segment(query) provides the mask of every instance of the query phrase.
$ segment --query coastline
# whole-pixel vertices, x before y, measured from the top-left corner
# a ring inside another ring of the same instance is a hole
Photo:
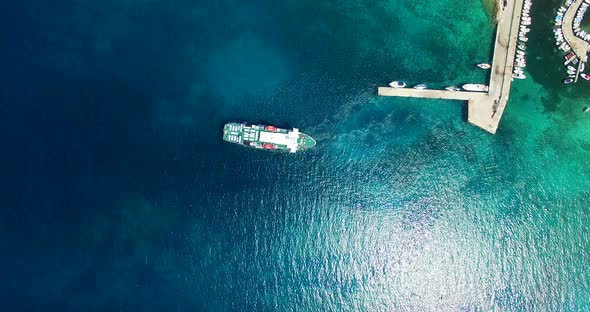
[[[498,24],[501,15],[502,1],[504,0],[482,0],[482,2],[484,6],[486,12],[490,18],[490,19],[494,24]]]

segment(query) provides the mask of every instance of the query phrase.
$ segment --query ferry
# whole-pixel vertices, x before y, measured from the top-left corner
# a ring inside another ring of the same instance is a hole
[[[465,84],[461,87],[465,90],[468,91],[487,92],[489,88],[486,85],[482,84]]]
[[[457,87],[453,86],[448,86],[450,87],[446,87],[445,90],[450,91],[460,91],[461,89]]]
[[[292,153],[314,147],[317,142],[309,135],[299,132],[299,129],[295,128],[289,130],[270,125],[254,125],[243,123],[228,123],[224,125],[223,136],[224,141],[258,149],[284,151],[288,151]]]
[[[478,67],[483,69],[487,69],[491,68],[491,65],[486,63],[481,63],[476,65],[478,66]]]
[[[413,87],[415,89],[426,89],[428,87],[427,84],[419,84]]]
[[[389,86],[393,88],[404,88],[406,87],[406,83],[402,81],[401,82],[399,81],[393,81],[389,83]]]

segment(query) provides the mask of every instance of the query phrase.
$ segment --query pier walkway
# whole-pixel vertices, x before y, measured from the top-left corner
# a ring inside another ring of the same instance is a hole
[[[562,28],[563,35],[565,40],[572,49],[578,58],[579,61],[574,82],[577,82],[579,75],[581,71],[582,64],[588,61],[587,55],[590,48],[590,44],[584,40],[574,35],[573,24],[576,14],[576,13],[583,2],[583,0],[575,0],[567,9],[566,13],[564,15],[561,28]]]
[[[496,35],[489,87],[489,92],[477,92],[430,90],[423,90],[383,87],[378,87],[378,94],[382,96],[393,96],[459,100],[468,101],[468,121],[473,124],[491,133],[495,133],[508,100],[511,86],[513,67],[517,44],[520,21],[524,0],[509,0],[507,6],[500,14]]]

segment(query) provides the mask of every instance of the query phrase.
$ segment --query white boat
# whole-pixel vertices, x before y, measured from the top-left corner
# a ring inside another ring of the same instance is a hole
[[[518,49],[523,50],[521,51],[525,51],[526,50],[526,46],[523,44],[518,44]]]
[[[460,91],[461,89],[457,87],[453,86],[448,86],[450,87],[446,87],[445,90],[450,91]]]
[[[427,84],[419,84],[413,87],[415,89],[426,89],[428,87]]]
[[[486,92],[488,91],[488,86],[487,86],[483,84],[464,84],[462,87],[463,89],[467,91]]]
[[[512,78],[517,79],[524,79],[527,77],[523,74],[517,73],[519,74],[512,74]]]
[[[389,83],[389,86],[393,88],[402,88],[406,87],[406,83],[402,81],[393,81]]]
[[[571,78],[567,78],[569,79],[565,79],[564,82],[563,80],[564,84],[570,84],[575,80]]]
[[[491,68],[491,65],[486,63],[481,63],[476,65],[478,66],[478,67],[483,69],[487,69]]]

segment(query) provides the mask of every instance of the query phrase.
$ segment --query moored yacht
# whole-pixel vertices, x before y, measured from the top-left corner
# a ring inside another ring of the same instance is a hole
[[[564,80],[564,84],[570,84],[575,80],[571,78],[566,79]]]
[[[426,89],[428,87],[427,84],[419,84],[413,87],[415,89]]]
[[[489,87],[483,84],[465,84],[461,87],[465,90],[468,91],[488,92],[488,88]]]
[[[580,75],[583,79],[588,80],[590,81],[590,75],[583,73],[580,74]]]
[[[491,65],[486,63],[481,63],[476,65],[478,66],[478,67],[483,69],[487,69],[491,68]]]
[[[449,86],[445,88],[445,90],[450,91],[460,91],[461,89],[455,86]]]
[[[514,73],[512,76],[513,78],[518,79],[524,79],[527,77],[524,74],[520,73]]]
[[[389,83],[389,86],[393,88],[404,88],[406,87],[406,83],[402,81],[393,81]]]

